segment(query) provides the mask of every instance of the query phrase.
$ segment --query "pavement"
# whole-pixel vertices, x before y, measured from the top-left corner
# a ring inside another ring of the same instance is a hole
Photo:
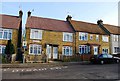
[[[61,62],[53,61],[55,62],[45,63],[26,63],[12,64],[0,64],[0,68],[26,68],[39,67],[46,67],[55,66],[59,66],[72,65],[80,64],[81,65],[88,64],[91,62],[87,61],[73,62]]]

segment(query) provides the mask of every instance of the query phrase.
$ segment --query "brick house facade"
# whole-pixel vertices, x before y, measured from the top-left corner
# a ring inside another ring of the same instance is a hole
[[[26,61],[29,62],[35,62],[33,61],[41,62],[42,57],[43,59],[44,53],[47,56],[48,60],[60,60],[64,58],[64,56],[67,57],[71,57],[73,55],[74,51],[74,33],[73,29],[72,29],[67,21],[58,20],[54,19],[38,17],[33,16],[29,15],[32,13],[28,12],[28,16],[26,24],[26,33],[27,49],[28,49],[26,53]]]
[[[120,54],[120,27],[118,26],[111,25],[107,24],[103,24],[103,21],[102,20],[98,20],[98,24],[100,28],[104,30],[104,31],[110,35],[110,46],[111,54]]]
[[[95,55],[103,53],[110,53],[110,47],[109,49],[110,43],[110,38],[109,34],[108,34],[100,28],[99,27],[97,24],[90,23],[81,21],[71,20],[72,17],[68,15],[67,20],[71,26],[71,28],[72,26],[75,32],[75,42],[76,40],[75,45],[76,54],[80,54],[82,60],[89,60],[89,59],[91,55]]]

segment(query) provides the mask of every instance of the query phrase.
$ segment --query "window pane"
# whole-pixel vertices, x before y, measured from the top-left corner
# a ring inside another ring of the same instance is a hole
[[[38,46],[38,54],[41,54],[41,48],[42,47]]]
[[[3,34],[1,30],[0,31],[0,38],[2,38],[2,34]]]
[[[30,46],[30,53],[33,53],[33,46]]]
[[[6,39],[7,39],[7,38],[8,33],[5,29],[3,38]]]
[[[5,47],[3,45],[2,50],[2,54],[5,54]]]
[[[2,47],[0,45],[0,55],[2,52]]]
[[[9,39],[12,39],[12,34],[13,33],[9,32]]]

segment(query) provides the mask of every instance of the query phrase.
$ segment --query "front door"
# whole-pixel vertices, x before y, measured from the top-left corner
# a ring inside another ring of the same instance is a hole
[[[97,55],[98,53],[98,46],[95,46],[93,47],[94,51],[94,55]]]
[[[53,59],[58,59],[58,47],[53,47]]]
[[[51,50],[51,46],[49,45],[47,45],[46,52],[48,58],[51,59],[51,53],[52,55],[51,51],[52,52]]]

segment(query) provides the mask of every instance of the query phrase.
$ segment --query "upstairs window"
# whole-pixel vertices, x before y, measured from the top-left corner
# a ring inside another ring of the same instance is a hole
[[[109,40],[108,36],[102,36],[102,41],[105,42],[109,42]]]
[[[63,36],[63,41],[72,42],[73,40],[73,34],[71,33],[65,33],[64,31]]]
[[[93,40],[93,35],[90,35],[90,40]]]
[[[13,39],[12,38],[12,30],[10,29],[4,29],[0,28],[0,39],[7,40]]]
[[[30,34],[30,39],[42,39],[42,30],[35,29],[31,29]]]
[[[79,33],[79,40],[86,40],[84,41],[88,40],[88,33],[80,32]]]
[[[96,41],[99,41],[99,35],[96,35]]]
[[[113,35],[113,40],[114,42],[118,42],[118,35]]]

